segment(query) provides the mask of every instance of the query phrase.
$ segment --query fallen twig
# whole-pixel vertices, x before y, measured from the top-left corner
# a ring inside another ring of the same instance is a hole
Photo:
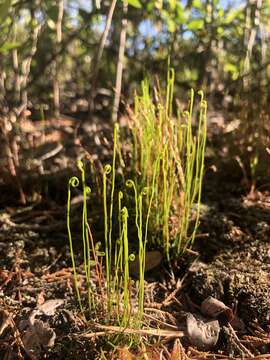
[[[124,327],[114,326],[96,324],[95,326],[100,329],[102,329],[106,332],[113,333],[136,334],[141,335],[145,335],[163,337],[173,338],[177,338],[185,336],[184,331],[174,330],[152,329],[144,329],[146,328],[141,329],[123,328]],[[91,333],[85,333],[81,335],[82,337],[91,338],[100,335],[95,335],[98,334],[104,335],[104,332],[102,332],[97,333],[93,332]]]

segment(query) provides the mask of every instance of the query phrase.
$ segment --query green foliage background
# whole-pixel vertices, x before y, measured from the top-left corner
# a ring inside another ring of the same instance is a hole
[[[270,2],[266,0],[260,6],[259,1],[247,0],[240,2],[227,2],[216,0],[193,1],[159,0],[129,0],[126,50],[124,63],[123,92],[127,96],[132,94],[134,86],[147,75],[155,75],[164,74],[169,56],[176,71],[176,84],[178,88],[179,98],[190,87],[201,88],[214,98],[219,96],[231,103],[239,102],[243,90],[251,92],[255,89],[265,93],[270,73],[268,40],[270,29],[269,23],[270,9]],[[23,72],[19,64],[28,56],[31,49],[31,35],[35,26],[41,26],[36,52],[33,59],[27,86],[32,106],[43,103],[52,108],[52,87],[53,75],[52,65],[56,57],[60,67],[61,91],[61,107],[67,111],[72,100],[87,99],[91,86],[91,80],[94,60],[111,1],[66,1],[62,23],[62,44],[56,44],[56,25],[58,13],[58,0],[33,1],[2,0],[0,6],[1,31],[0,36],[0,62],[5,91],[1,95],[1,102],[10,109],[18,100],[14,99],[14,82],[15,72]],[[112,102],[122,15],[122,1],[118,1],[113,16],[112,23],[102,60],[97,87],[104,90],[98,99],[105,97],[107,101],[103,101],[103,105],[110,110]],[[12,59],[14,51],[18,52],[19,66],[16,71]],[[243,89],[244,79],[248,79],[248,89]],[[251,42],[255,32],[255,38],[252,45]]]

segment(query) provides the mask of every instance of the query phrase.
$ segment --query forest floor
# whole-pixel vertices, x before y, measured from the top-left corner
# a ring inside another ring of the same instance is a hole
[[[133,354],[125,348],[114,349],[106,358],[125,359],[240,359],[244,358],[270,359],[270,197],[269,184],[260,184],[256,191],[249,193],[245,185],[241,168],[236,160],[224,155],[224,144],[217,140],[225,128],[213,125],[208,144],[200,229],[192,251],[188,252],[175,266],[175,278],[171,277],[163,262],[147,276],[145,312],[151,317],[151,328],[158,326],[168,331],[167,335],[158,336],[141,334],[145,342],[144,354]],[[106,332],[85,323],[80,316],[73,287],[72,272],[66,227],[66,216],[65,209],[68,179],[75,174],[75,161],[90,153],[93,160],[102,165],[110,159],[111,127],[98,121],[84,128],[84,137],[74,141],[75,120],[67,117],[63,119],[23,124],[25,141],[31,144],[21,151],[20,180],[29,202],[27,206],[19,206],[16,187],[6,174],[0,183],[1,198],[0,203],[0,272],[0,359],[100,359],[102,346],[106,354]],[[78,215],[72,218],[73,226],[80,222],[82,198],[79,194],[73,199],[73,207],[78,207]],[[188,327],[188,321],[198,321],[202,319],[195,331],[203,333],[195,336]],[[202,305],[210,296],[210,314]],[[207,321],[213,322],[216,328],[206,329]],[[218,327],[217,341],[211,337]],[[182,333],[179,343],[177,339],[176,330]],[[93,335],[95,329],[100,335]]]

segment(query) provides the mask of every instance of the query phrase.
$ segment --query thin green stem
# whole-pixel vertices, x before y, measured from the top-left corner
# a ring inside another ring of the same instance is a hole
[[[73,247],[73,243],[71,231],[70,220],[71,199],[71,188],[74,187],[78,187],[79,183],[79,179],[76,177],[71,177],[69,181],[68,185],[68,189],[67,210],[67,220],[66,218],[67,224],[67,228],[69,241],[70,253],[71,258],[74,277],[74,285],[77,297],[77,298],[81,312],[85,318],[84,311],[82,305],[80,293],[78,283],[78,279],[76,265]]]

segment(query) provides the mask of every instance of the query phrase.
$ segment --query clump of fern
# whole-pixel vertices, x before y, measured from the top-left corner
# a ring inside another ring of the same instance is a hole
[[[145,187],[153,189],[146,199],[146,204],[151,204],[150,232],[161,232],[161,236],[155,236],[152,245],[163,248],[169,261],[170,254],[181,254],[192,245],[199,225],[200,204],[204,169],[204,159],[206,140],[206,131],[207,125],[206,118],[207,104],[201,91],[199,91],[199,110],[197,130],[193,127],[194,116],[193,112],[194,104],[194,91],[191,90],[188,110],[181,113],[179,109],[173,114],[174,84],[174,72],[171,68],[168,74],[165,98],[158,89],[154,89],[154,96],[151,95],[148,81],[142,81],[142,95],[135,95],[135,110],[129,110],[129,125],[132,136],[131,154],[133,173],[136,180],[136,186],[140,189]]]
[[[77,177],[72,177],[69,182],[67,208],[67,224],[71,257],[74,275],[75,289],[81,311],[85,319],[90,315],[98,317],[99,313],[106,314],[106,324],[116,324],[122,327],[130,326],[139,328],[142,323],[144,300],[144,275],[147,232],[147,226],[143,222],[142,198],[147,192],[147,188],[138,194],[135,182],[130,179],[126,181],[123,191],[115,189],[119,127],[115,125],[114,130],[114,142],[112,163],[103,166],[103,207],[104,229],[104,252],[97,251],[88,220],[88,212],[87,201],[91,194],[91,190],[86,183],[85,166],[81,160],[76,164],[81,173],[81,180]],[[83,272],[87,294],[87,301],[85,302],[79,289],[78,278],[78,267],[75,261],[70,217],[71,207],[71,189],[82,185],[83,198],[82,211],[82,228]],[[134,307],[132,308],[131,296],[131,278],[129,272],[129,265],[136,257],[130,249],[129,238],[129,211],[123,203],[125,199],[124,193],[128,188],[132,189],[136,227],[138,242],[138,253],[139,275],[136,286]],[[98,279],[98,282],[93,289],[93,278]],[[105,258],[104,275],[102,265],[102,258]],[[148,222],[150,210],[147,210],[148,215],[144,221]]]
[[[199,220],[206,139],[206,115],[207,105],[202,92],[198,92],[200,100],[197,130],[193,125],[194,90],[191,91],[188,111],[173,113],[174,70],[169,70],[165,97],[155,89],[155,101],[151,95],[148,81],[142,82],[142,95],[136,95],[134,112],[129,110],[131,138],[130,144],[133,180],[127,171],[122,158],[122,146],[126,144],[126,139],[121,139],[118,123],[114,128],[112,162],[103,166],[102,177],[102,193],[104,228],[104,242],[103,253],[98,250],[94,241],[88,220],[88,209],[87,202],[92,194],[86,180],[85,164],[80,160],[77,164],[81,174],[81,178],[74,177],[69,180],[67,211],[67,223],[76,294],[82,314],[94,314],[98,317],[100,306],[108,324],[116,324],[121,327],[141,327],[144,309],[144,279],[146,267],[146,254],[148,245],[163,249],[169,262],[172,255],[180,255],[193,243],[199,224]],[[83,271],[87,293],[87,302],[84,301],[78,285],[78,267],[75,261],[70,221],[71,201],[71,189],[82,185],[83,201],[81,218],[83,258],[84,262]],[[138,280],[132,280],[130,274],[130,263],[136,259],[138,264]],[[121,181],[118,181],[118,171],[121,167]],[[133,253],[134,243],[136,243],[137,255]],[[93,288],[93,277],[98,280]],[[132,232],[132,244],[130,240]]]

